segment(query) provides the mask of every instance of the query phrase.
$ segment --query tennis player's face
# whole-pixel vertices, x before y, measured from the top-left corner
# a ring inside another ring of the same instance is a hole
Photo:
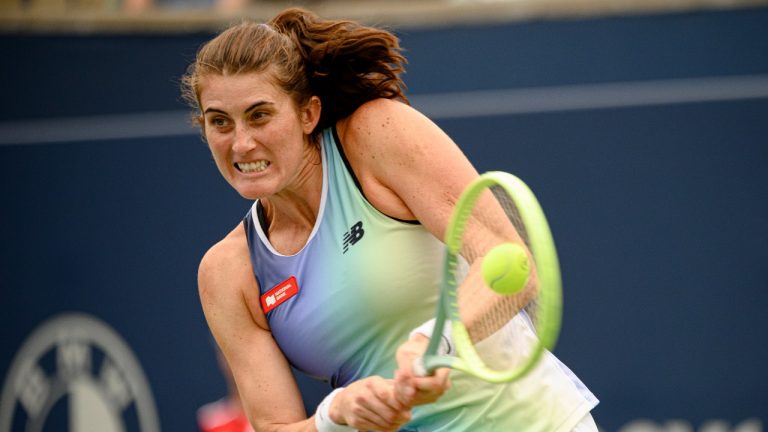
[[[277,193],[289,187],[306,168],[310,162],[313,146],[308,144],[308,135],[315,126],[319,112],[319,103],[315,99],[316,116],[310,102],[308,109],[298,110],[290,96],[272,82],[267,73],[250,73],[233,75],[211,75],[204,78],[201,83],[200,100],[204,118],[204,133],[218,168],[226,180],[244,197],[250,199],[263,198]]]

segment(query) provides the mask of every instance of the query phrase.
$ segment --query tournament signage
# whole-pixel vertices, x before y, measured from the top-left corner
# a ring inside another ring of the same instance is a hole
[[[5,378],[0,397],[0,432],[24,430],[34,432],[53,429],[60,430],[65,424],[70,432],[119,432],[130,430],[145,432],[156,432],[160,430],[154,398],[140,364],[123,338],[105,323],[91,316],[78,313],[66,313],[49,319],[41,324],[26,340],[18,350]]]

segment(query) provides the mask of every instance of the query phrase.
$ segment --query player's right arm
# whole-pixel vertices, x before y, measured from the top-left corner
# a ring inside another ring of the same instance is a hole
[[[316,431],[314,417],[307,418],[300,393],[289,364],[272,336],[259,301],[259,288],[253,273],[244,229],[241,225],[209,250],[202,259],[198,273],[198,287],[203,310],[210,329],[229,365],[238,388],[244,408],[255,430],[281,432]],[[377,377],[370,377],[354,383],[344,389],[334,400],[330,410],[331,419],[340,424],[349,424],[364,430],[396,430],[409,419],[410,412],[394,400],[392,381]]]

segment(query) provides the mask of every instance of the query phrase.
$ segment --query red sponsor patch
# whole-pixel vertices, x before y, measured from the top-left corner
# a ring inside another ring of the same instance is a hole
[[[261,304],[263,311],[265,314],[269,312],[298,293],[299,291],[299,287],[294,276],[292,276],[277,285],[269,291],[261,296]]]

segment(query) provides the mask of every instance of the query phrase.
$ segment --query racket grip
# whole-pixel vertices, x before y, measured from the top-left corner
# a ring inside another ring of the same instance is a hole
[[[424,357],[422,356],[414,359],[412,366],[412,370],[415,376],[420,377],[425,377],[431,374],[427,369],[424,361]]]

